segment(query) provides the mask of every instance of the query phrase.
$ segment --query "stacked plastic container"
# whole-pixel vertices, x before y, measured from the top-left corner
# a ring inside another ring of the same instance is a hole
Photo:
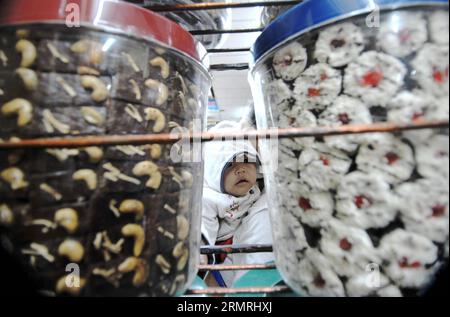
[[[265,166],[265,177],[273,225],[277,265],[288,284],[301,294],[316,296],[394,296],[422,294],[432,282],[437,271],[448,261],[449,221],[449,146],[448,129],[426,129],[413,131],[283,139],[275,150],[267,141],[261,147],[264,160],[271,163]],[[258,128],[321,127],[337,127],[345,125],[369,125],[382,122],[401,124],[421,122],[449,121],[449,55],[448,2],[407,0],[349,1],[320,0],[304,2],[292,9],[269,26],[258,39],[254,47],[255,64],[252,73]]]
[[[130,145],[6,150],[0,150],[0,240],[33,277],[41,290],[49,295],[130,296],[168,296],[183,292],[195,277],[198,258],[201,209],[199,203],[202,191],[202,164],[192,158],[201,155],[201,147],[193,148],[191,160],[179,161],[172,155],[180,150],[169,145],[150,144],[141,146]],[[95,1],[15,0],[3,2],[0,14],[0,136],[2,141],[57,137],[62,138],[133,134],[159,134],[173,131],[201,130],[205,115],[210,79],[200,60],[197,44],[190,34],[173,22],[134,5],[116,1]]]

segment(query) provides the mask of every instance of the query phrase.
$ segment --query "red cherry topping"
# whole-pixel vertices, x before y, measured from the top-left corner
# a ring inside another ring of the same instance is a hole
[[[396,153],[390,152],[385,155],[385,156],[388,161],[388,164],[391,165],[392,165],[397,162],[400,158]]]
[[[383,75],[380,71],[376,70],[373,70],[368,72],[363,76],[362,83],[363,86],[369,86],[374,88],[379,86],[380,83],[383,79]]]
[[[358,209],[361,209],[366,206],[370,206],[372,203],[372,201],[368,198],[362,195],[358,196],[357,195],[354,199],[354,202]]]
[[[312,210],[312,207],[310,203],[310,200],[303,197],[302,196],[299,200],[299,207],[306,211],[310,210],[311,208]]]
[[[317,97],[321,95],[320,89],[314,88],[309,88],[308,91],[308,96],[311,97]]]
[[[433,212],[432,217],[442,217],[444,215],[445,211],[445,206],[441,205],[438,204],[438,205],[433,206],[432,211]]]
[[[338,117],[341,122],[345,125],[349,124],[350,122],[350,121],[349,117],[347,113],[340,113]]]
[[[345,238],[341,240],[339,246],[340,244],[340,248],[346,251],[347,251],[351,250],[352,246],[352,244]]]

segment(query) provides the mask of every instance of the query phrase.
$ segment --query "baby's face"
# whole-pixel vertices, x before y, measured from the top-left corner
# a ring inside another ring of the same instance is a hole
[[[232,163],[232,165],[226,169],[224,177],[224,183],[225,191],[229,194],[237,197],[241,197],[246,195],[252,187],[256,184],[257,176],[257,171],[256,164],[252,163]]]

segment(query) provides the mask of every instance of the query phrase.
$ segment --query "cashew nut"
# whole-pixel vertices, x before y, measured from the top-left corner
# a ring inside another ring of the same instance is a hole
[[[79,224],[77,211],[71,208],[64,208],[56,211],[54,218],[55,223],[60,226],[66,229],[67,232],[71,234],[75,233],[78,228]]]
[[[154,163],[150,161],[144,161],[139,163],[134,167],[132,171],[134,175],[139,177],[148,175],[151,178],[147,181],[146,186],[148,187],[155,190],[159,188],[161,184],[162,180],[162,175],[157,165]]]
[[[7,204],[0,204],[0,225],[7,226],[8,226],[12,225],[14,221],[14,217],[13,213]]]
[[[171,265],[168,262],[162,255],[158,255],[155,260],[156,264],[160,267],[164,274],[169,274],[171,269]]]
[[[101,126],[104,123],[105,119],[102,114],[101,114],[92,107],[81,107],[81,112],[83,116],[86,121],[87,122],[93,125]]]
[[[150,61],[150,65],[152,66],[159,67],[161,70],[161,76],[164,78],[162,79],[167,79],[169,76],[169,66],[167,62],[161,57],[156,57]]]
[[[18,114],[18,118],[17,123],[20,128],[28,124],[32,120],[33,116],[33,106],[27,99],[17,98],[3,105],[1,110],[4,115]]]
[[[128,257],[124,262],[119,265],[118,270],[121,273],[125,273],[134,272],[133,281],[133,285],[138,288],[144,284],[148,277],[149,270],[148,265],[146,261],[142,259],[134,257]]]
[[[95,172],[95,171],[88,169],[83,169],[76,171],[73,175],[73,179],[76,181],[84,181],[89,189],[90,190],[95,190],[97,187],[97,176]]]
[[[164,55],[166,52],[167,51],[163,48],[157,47],[159,48],[155,48],[154,51],[159,55]]]
[[[119,207],[119,211],[124,214],[134,213],[135,214],[137,219],[142,219],[143,216],[145,211],[145,207],[143,203],[141,201],[133,199],[127,199],[122,202]]]
[[[139,225],[135,224],[128,224],[122,228],[122,232],[123,236],[128,237],[134,237],[135,241],[134,244],[133,255],[137,257],[141,255],[145,242],[145,233],[143,227]]]
[[[174,248],[172,254],[175,258],[179,258],[183,255],[184,251],[186,248],[184,244],[184,242],[179,242]]]
[[[17,190],[28,187],[29,183],[25,181],[25,175],[21,169],[15,167],[11,167],[4,170],[0,173],[0,177],[5,181],[10,184],[12,190]]]
[[[89,40],[80,40],[73,44],[72,44],[71,48],[70,48],[72,52],[80,54],[80,53],[84,53],[88,51],[93,45],[93,42]]]
[[[20,39],[24,38],[29,37],[30,33],[30,30],[26,29],[19,29],[17,30],[16,31],[16,37]]]
[[[153,131],[154,133],[158,133],[162,132],[166,125],[166,120],[164,114],[159,110],[155,108],[146,108],[144,111],[146,115],[146,120],[151,121],[155,121],[154,128],[153,126]]]
[[[186,266],[187,263],[189,259],[189,251],[186,249],[184,249],[182,254],[179,260],[178,259],[177,268],[178,271],[182,271]]]
[[[79,295],[82,289],[83,289],[86,284],[86,279],[80,277],[76,275],[68,275],[62,277],[57,281],[56,286],[56,292],[59,294],[67,293],[68,294],[75,296]]]
[[[145,84],[148,88],[156,90],[158,93],[158,97],[156,101],[156,105],[160,106],[166,102],[168,98],[169,94],[169,90],[167,86],[164,84],[158,81],[151,79],[145,80]]]
[[[95,69],[89,67],[83,66],[79,66],[77,69],[78,74],[81,75],[87,75],[100,76],[100,72]]]
[[[100,162],[103,158],[104,154],[103,150],[99,147],[98,147],[92,146],[94,147],[88,147],[84,148],[84,151],[88,154],[90,162],[92,163],[96,163]]]
[[[20,66],[24,68],[28,68],[33,65],[36,59],[37,55],[37,51],[35,45],[31,42],[27,40],[23,39],[22,39],[17,42],[16,47],[16,51],[22,54],[22,58]]]
[[[80,54],[85,53],[89,51],[89,62],[95,65],[97,65],[101,63],[103,58],[102,45],[102,44],[94,41],[88,40],[80,40],[72,45],[71,47],[71,51],[75,53]]]
[[[65,257],[71,261],[71,262],[78,263],[83,259],[84,255],[84,249],[80,242],[79,242],[75,240],[65,240],[65,241],[61,243],[58,249],[58,254]]]
[[[81,77],[81,84],[84,88],[93,90],[91,97],[95,102],[102,102],[106,100],[108,96],[108,91],[106,85],[98,78],[94,76],[86,75],[82,76]]]
[[[155,145],[151,145],[150,152],[151,158],[156,160],[160,158],[162,154],[162,150],[161,145],[157,144],[153,144]]]
[[[185,170],[184,170],[181,172],[183,181],[187,188],[192,188],[194,181],[193,175],[189,172]]]
[[[177,217],[177,225],[178,239],[183,240],[181,241],[186,240],[189,234],[189,223],[187,219],[184,216],[180,215],[178,216]]]
[[[17,68],[15,72],[20,76],[23,82],[26,89],[30,91],[35,91],[38,85],[38,78],[36,74],[33,70],[25,68]]]

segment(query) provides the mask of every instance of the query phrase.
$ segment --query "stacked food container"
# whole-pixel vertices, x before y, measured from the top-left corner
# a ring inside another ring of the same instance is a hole
[[[435,275],[448,259],[449,225],[449,144],[448,129],[423,129],[390,133],[359,133],[351,135],[282,139],[276,149],[266,141],[261,148],[264,161],[271,163],[265,166],[265,177],[273,226],[277,265],[288,284],[300,294],[316,296],[396,296],[421,294],[433,281]],[[258,128],[304,128],[321,127],[332,128],[356,124],[355,132],[366,130],[375,124],[390,123],[390,127],[430,123],[449,122],[449,18],[447,1],[393,0],[367,1],[307,0],[285,14],[268,27],[258,39],[254,47],[255,64],[252,73]]]
[[[0,233],[2,243],[34,278],[42,291],[48,295],[133,296],[165,296],[183,292],[195,277],[198,259],[200,210],[202,183],[202,165],[199,161],[175,161],[169,145],[149,144],[140,146],[126,145],[109,146],[69,147],[71,137],[88,139],[93,136],[167,133],[176,128],[178,132],[202,128],[210,82],[209,75],[199,62],[200,58],[196,41],[183,29],[173,22],[132,4],[106,0],[68,2],[59,0],[15,0],[3,2],[0,14],[0,137],[3,142],[42,138],[62,138],[61,147],[12,150],[0,150]]]

